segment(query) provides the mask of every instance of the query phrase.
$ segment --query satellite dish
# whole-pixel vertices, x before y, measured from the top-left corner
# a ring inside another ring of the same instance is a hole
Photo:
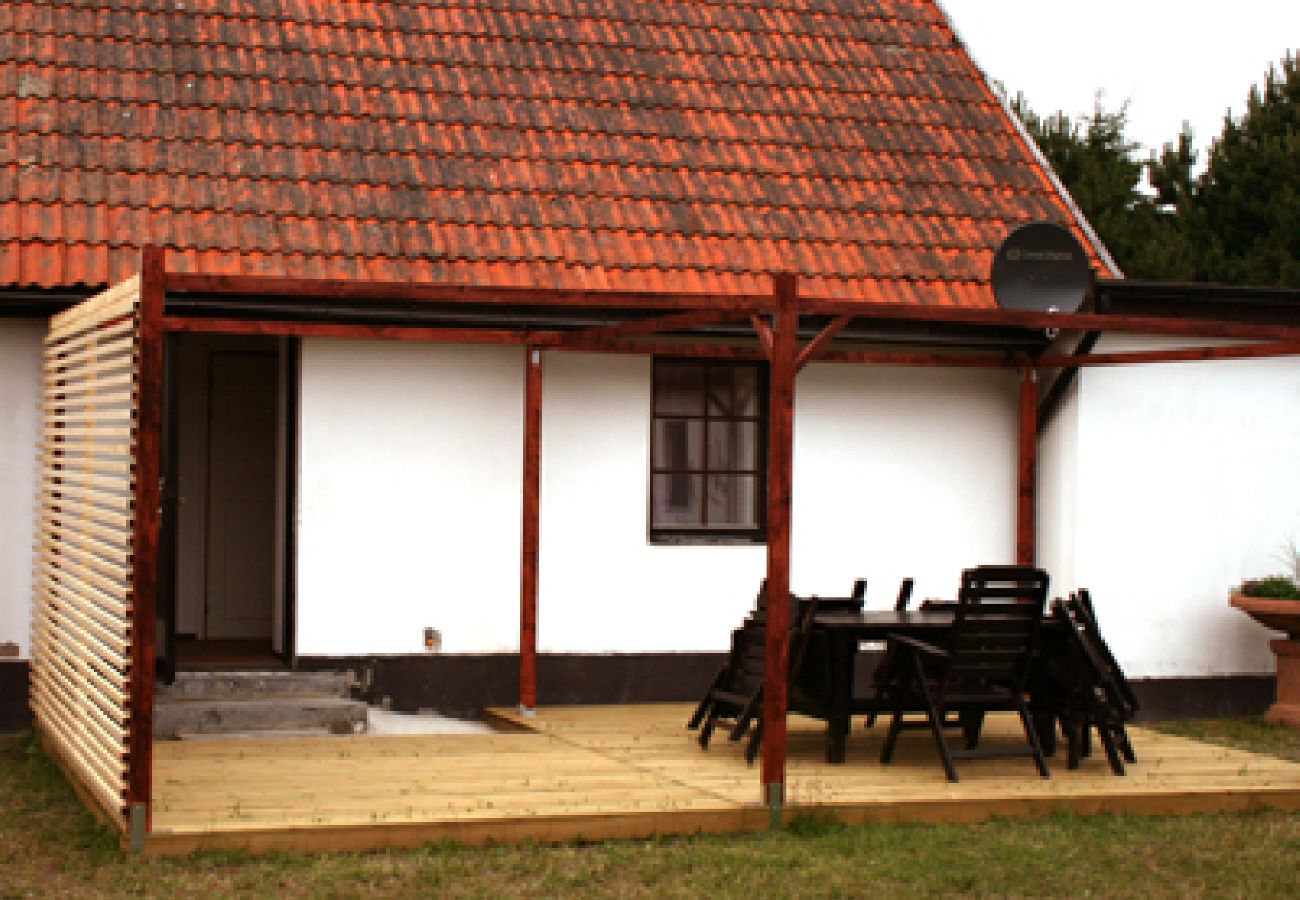
[[[1050,223],[1033,223],[1018,227],[1009,234],[995,252],[991,275],[993,291],[1000,306],[1007,309],[1071,313],[1077,311],[1093,283],[1093,273],[1087,255],[1072,233],[1066,228]]]

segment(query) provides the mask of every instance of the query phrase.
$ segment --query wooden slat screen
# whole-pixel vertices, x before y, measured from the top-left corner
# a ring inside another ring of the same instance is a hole
[[[130,625],[134,479],[133,437],[137,416],[139,278],[133,278],[53,317],[44,345],[40,492],[33,601],[32,710],[43,739],[86,795],[120,828],[126,828],[132,631]]]

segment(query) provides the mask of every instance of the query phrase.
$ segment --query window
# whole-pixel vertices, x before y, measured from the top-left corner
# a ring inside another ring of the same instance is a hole
[[[758,364],[710,361],[656,359],[654,363],[651,430],[650,527],[652,541],[699,537],[729,537],[762,540],[765,514],[766,368]]]

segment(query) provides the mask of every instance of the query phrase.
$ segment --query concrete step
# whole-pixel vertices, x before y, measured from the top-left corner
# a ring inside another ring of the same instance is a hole
[[[183,737],[188,734],[216,734],[323,729],[336,734],[350,734],[366,731],[368,710],[365,703],[338,697],[321,697],[299,696],[256,699],[218,699],[169,701],[161,700],[156,703],[154,713],[155,736],[166,738]]]
[[[305,672],[285,671],[215,671],[211,672],[179,672],[173,685],[157,685],[158,702],[177,702],[306,697],[349,697],[352,681],[351,675],[346,672],[320,671]]]

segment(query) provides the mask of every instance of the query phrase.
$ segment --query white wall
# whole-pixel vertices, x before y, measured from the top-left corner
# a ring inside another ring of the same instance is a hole
[[[517,648],[522,444],[522,353],[517,350],[312,341],[303,348],[299,602],[299,653],[316,654],[419,652],[420,629],[427,624],[444,630],[444,653],[514,652]],[[870,577],[872,606],[889,606],[901,576],[918,577],[918,595],[951,596],[962,566],[1011,559],[1014,539],[1016,381],[1008,374],[817,365],[800,375],[796,412],[793,588],[804,593],[845,594],[856,576]],[[651,545],[647,538],[648,452],[651,360],[643,357],[550,353],[544,359],[539,644],[543,652],[687,652],[724,650],[731,630],[750,608],[767,559],[763,545]]]
[[[1284,540],[1300,538],[1300,360],[1272,359],[1086,368],[1079,383],[1074,553],[1077,583],[1092,589],[1103,629],[1125,669],[1133,676],[1189,676],[1272,672],[1267,632],[1227,605],[1228,590],[1246,577],[1279,571],[1278,550]],[[1098,345],[1098,352],[1178,345],[1168,339],[1110,337]]]
[[[24,657],[30,656],[30,622],[35,504],[37,495],[36,470],[41,347],[47,324],[43,319],[0,319],[0,474],[0,579],[0,643],[15,641]]]
[[[766,564],[765,547],[754,545],[720,546],[650,545],[647,539],[651,359],[643,357],[549,353],[544,360],[540,584],[537,639],[542,652],[590,652],[711,651],[725,648],[730,632],[751,607]]]
[[[1070,385],[1040,438],[1037,474],[1037,520],[1036,539],[1037,561],[1052,577],[1052,596],[1065,596],[1078,585],[1076,571],[1079,417],[1078,380]]]
[[[891,606],[901,577],[916,578],[915,597],[954,597],[961,569],[977,564],[1014,562],[1018,391],[1015,373],[1000,371],[814,364],[805,369],[797,382],[792,577],[795,592],[844,595],[856,576],[869,578],[868,606]]]

